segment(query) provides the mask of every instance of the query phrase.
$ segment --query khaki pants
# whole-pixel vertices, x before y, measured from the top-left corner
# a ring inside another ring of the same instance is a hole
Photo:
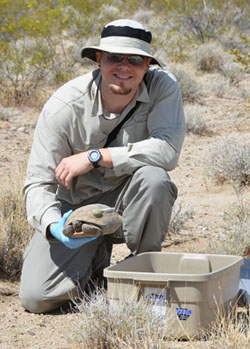
[[[110,256],[104,238],[100,237],[78,249],[69,249],[58,241],[48,241],[41,233],[36,232],[24,255],[24,260],[21,278],[20,296],[23,307],[32,312],[38,313],[47,312],[57,308],[70,299],[81,296],[90,278],[95,274],[109,265]],[[82,203],[81,206],[96,202],[114,206],[122,213],[124,219],[123,230],[126,243],[133,254],[151,251],[160,251],[162,242],[167,234],[172,207],[177,196],[177,188],[170,179],[166,171],[160,168],[149,166],[145,166],[136,171],[133,176],[125,179],[123,185],[111,192],[104,194]],[[79,206],[72,207],[67,204],[62,204],[62,212]]]

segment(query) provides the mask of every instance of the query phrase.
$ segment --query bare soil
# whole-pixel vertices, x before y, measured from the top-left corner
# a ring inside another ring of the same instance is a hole
[[[163,251],[198,252],[206,252],[210,241],[224,228],[223,212],[231,207],[236,198],[232,186],[228,184],[218,185],[207,177],[204,164],[209,150],[209,146],[221,138],[233,135],[239,139],[250,140],[250,104],[240,96],[239,87],[250,89],[250,78],[243,80],[238,87],[233,87],[224,94],[223,98],[216,97],[211,87],[213,82],[221,78],[220,74],[199,74],[193,70],[196,79],[201,86],[202,94],[198,102],[206,109],[206,123],[210,131],[209,135],[202,136],[187,133],[178,167],[169,174],[180,190],[178,199],[183,211],[189,210],[193,212],[193,218],[188,220],[185,227],[181,230],[180,234],[173,234],[167,237],[163,244]],[[74,339],[80,314],[70,312],[58,311],[52,314],[37,315],[28,313],[21,307],[18,296],[19,280],[11,280],[2,273],[0,277],[0,349],[23,348],[74,348],[78,347]],[[15,178],[18,172],[19,165],[25,162],[30,151],[34,129],[39,113],[39,109],[27,107],[10,107],[4,109],[9,116],[0,120],[0,169],[1,187],[8,176]],[[127,247],[123,244],[114,246],[112,258],[112,264],[124,258],[129,252]],[[171,348],[193,347],[190,343],[172,344]],[[245,199],[250,200],[249,188],[245,193]],[[191,72],[193,67],[187,67]]]

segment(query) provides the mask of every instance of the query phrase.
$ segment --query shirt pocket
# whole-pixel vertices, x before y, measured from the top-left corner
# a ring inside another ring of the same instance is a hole
[[[120,136],[118,140],[119,142],[123,142],[123,144],[134,143],[145,139],[149,136],[148,131],[147,123],[148,117],[148,112],[145,111],[135,115],[123,126],[119,135]]]

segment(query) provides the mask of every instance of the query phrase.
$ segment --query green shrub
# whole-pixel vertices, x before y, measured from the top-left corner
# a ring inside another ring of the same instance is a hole
[[[63,19],[62,8],[58,7],[56,3],[48,0],[41,4],[37,1],[33,0],[28,1],[20,0],[14,2],[5,0],[5,6],[0,7],[0,19],[2,20],[0,28],[0,34],[2,39],[0,45],[0,90],[2,95],[7,103],[14,101],[16,104],[22,102],[32,94],[45,79],[55,66],[56,57],[57,37],[61,31]]]
[[[90,42],[99,41],[99,35],[103,25],[112,20],[121,17],[134,18],[140,20],[152,30],[154,34],[152,44],[154,53],[158,56],[166,56],[176,61],[182,61],[189,57],[193,43],[198,41],[216,37],[218,39],[224,35],[225,40],[229,23],[239,33],[237,37],[244,45],[235,45],[229,48],[235,60],[247,69],[249,60],[246,48],[249,44],[247,37],[247,17],[249,6],[245,0],[230,1],[225,4],[222,0],[201,2],[197,0],[161,1],[151,1],[145,0],[139,3],[134,0],[107,1],[99,0],[95,1],[89,0],[46,0],[42,1],[34,0],[1,0],[0,8],[0,92],[5,103],[17,102],[22,103],[34,93],[40,85],[47,81],[59,83],[63,83],[76,75],[80,60],[79,48]],[[238,67],[234,61],[234,64],[226,64],[221,72],[232,81],[238,82]],[[193,92],[187,97],[187,90],[183,87],[184,97],[192,98]],[[245,51],[241,51],[245,44]],[[187,81],[187,76],[182,78]]]
[[[235,60],[240,63],[243,67],[246,73],[250,73],[250,54],[248,53],[241,52],[239,49],[235,48],[231,51],[231,54],[235,56]],[[250,43],[249,41],[249,45],[250,47]]]
[[[36,90],[37,88],[49,73],[52,67],[55,53],[55,49],[53,45],[42,38],[30,39],[27,36],[17,41],[12,41],[5,47],[7,48],[1,50],[0,63],[0,90],[5,99],[9,103],[12,101],[19,103],[31,96],[32,92]]]

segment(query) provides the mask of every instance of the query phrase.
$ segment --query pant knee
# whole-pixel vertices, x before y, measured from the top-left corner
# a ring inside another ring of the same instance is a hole
[[[20,299],[22,307],[26,310],[32,313],[43,313],[50,312],[57,308],[61,305],[67,301],[65,295],[54,296],[52,289],[49,294],[49,289],[45,285],[47,284],[40,282],[34,277],[32,281],[26,278],[27,275],[24,275],[21,279],[19,294]],[[54,293],[58,293],[55,287]],[[29,276],[32,278],[32,275]]]
[[[136,171],[134,175],[135,179],[144,190],[151,199],[155,202],[161,202],[166,200],[170,201],[172,205],[176,199],[178,191],[176,186],[171,180],[167,172],[163,169],[158,167],[150,166],[144,166]]]
[[[48,298],[43,294],[41,292],[38,288],[36,293],[34,289],[33,292],[29,291],[25,292],[22,288],[20,291],[19,295],[22,307],[29,312],[38,314],[41,313],[45,313],[50,312],[58,308],[70,299],[70,297],[66,299],[58,299]]]
[[[29,290],[25,290],[22,288],[20,288],[20,292],[19,295],[21,302],[22,307],[26,310],[32,313],[44,313],[52,310],[50,305],[45,301],[43,299],[42,295],[38,289],[37,292],[36,292]]]

